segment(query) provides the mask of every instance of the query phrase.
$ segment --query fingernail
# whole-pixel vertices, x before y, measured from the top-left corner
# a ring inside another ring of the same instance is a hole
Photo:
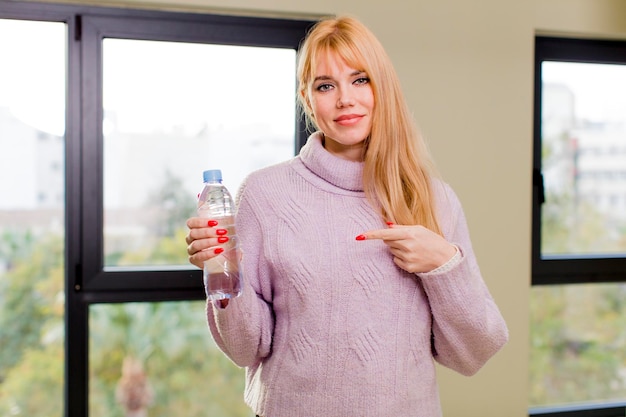
[[[224,253],[224,249],[222,248],[216,248],[214,251],[215,254],[217,255],[222,253],[223,251]]]
[[[208,226],[211,227],[217,226],[218,224],[218,222],[214,220],[209,220],[208,222]]]
[[[216,229],[216,234],[219,236],[225,235],[229,232],[225,229]]]
[[[366,240],[366,236],[362,234],[357,236],[356,235],[356,240],[360,241],[365,240]]]
[[[389,226],[393,226],[395,224],[393,222],[389,222],[389,221],[385,223]]]
[[[229,241],[229,238],[226,236],[221,236],[217,238],[219,244],[220,243],[225,243]]]

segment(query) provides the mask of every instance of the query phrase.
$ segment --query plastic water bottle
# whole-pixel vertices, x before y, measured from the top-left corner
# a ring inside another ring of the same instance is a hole
[[[204,262],[203,277],[207,298],[214,300],[230,299],[239,296],[242,290],[242,277],[240,273],[240,256],[235,227],[235,219],[236,209],[234,201],[229,191],[222,183],[222,175],[221,170],[208,170],[203,172],[204,187],[199,196],[197,212],[199,216],[217,221],[216,229],[227,229],[228,241],[220,247],[225,250],[217,256]]]

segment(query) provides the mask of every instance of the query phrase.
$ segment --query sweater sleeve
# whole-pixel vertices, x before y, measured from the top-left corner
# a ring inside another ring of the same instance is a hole
[[[245,188],[241,188],[239,200],[239,204],[236,221],[237,233],[242,251],[243,291],[241,295],[230,300],[226,308],[217,307],[213,302],[207,302],[207,318],[210,331],[218,347],[236,364],[241,367],[251,366],[270,354],[274,323],[273,314],[271,306],[271,288],[268,268],[262,261],[262,234],[259,222],[246,195]]]
[[[451,268],[440,273],[436,271],[420,276],[423,285],[430,303],[433,320],[432,326],[433,352],[436,361],[464,375],[474,375],[508,340],[508,328],[483,279],[472,248],[467,223],[460,203],[455,193],[446,185],[439,185],[443,188],[438,203],[439,218],[445,238],[459,249],[461,259]]]

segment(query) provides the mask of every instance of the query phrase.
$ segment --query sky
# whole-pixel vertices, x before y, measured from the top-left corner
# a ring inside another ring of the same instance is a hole
[[[276,162],[276,158],[285,159],[293,155],[293,139],[295,124],[295,51],[291,49],[266,48],[116,39],[106,38],[103,42],[103,103],[105,114],[103,129],[106,139],[116,129],[124,135],[140,133],[142,137],[193,137],[202,132],[219,132],[204,137],[233,138],[233,130],[248,143],[263,135],[289,142],[285,156],[276,150],[276,145],[255,148],[254,155],[243,155],[241,145],[230,154],[220,146],[221,155],[204,155],[195,175],[189,177],[192,184],[201,183],[201,167],[215,163],[216,156],[222,160],[249,160]],[[0,19],[0,108],[7,107],[11,115],[24,123],[42,131],[59,136],[64,136],[66,81],[66,24],[54,22],[35,22]],[[7,179],[10,173],[19,173],[23,183],[0,181],[0,190],[18,201],[30,201],[23,204],[35,204],[31,199],[17,197],[20,191],[36,189],[37,177],[32,145],[24,142],[15,150],[15,137],[0,137],[0,174]],[[247,165],[241,162],[242,167],[234,167],[218,161],[230,181],[241,180]]]
[[[197,127],[206,124],[226,125],[231,124],[264,124],[279,134],[285,133],[285,124],[292,130],[295,117],[295,51],[288,49],[277,49],[184,43],[106,39],[103,46],[104,98],[104,110],[115,111],[119,127],[128,132],[167,129],[176,126]],[[12,114],[28,124],[55,135],[64,135],[66,34],[65,24],[55,22],[35,22],[0,19],[0,56],[12,65],[0,65],[0,106],[9,106]],[[286,102],[285,96],[294,98]],[[249,97],[259,97],[256,101]]]
[[[36,22],[0,19],[0,56],[5,64],[10,61],[11,65],[0,65],[0,106],[10,107],[12,114],[23,121],[49,133],[60,135],[64,134],[65,92],[65,42],[66,32],[64,23],[50,22]]]
[[[626,123],[626,65],[553,62],[544,62],[542,69],[542,76],[543,82],[549,82],[565,84],[571,89],[576,98],[576,106],[575,110],[578,117],[596,121],[621,121]]]

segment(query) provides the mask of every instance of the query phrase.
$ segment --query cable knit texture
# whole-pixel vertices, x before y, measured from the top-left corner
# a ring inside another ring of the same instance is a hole
[[[323,148],[320,134],[313,134],[298,156],[288,161],[253,173],[246,180],[239,193],[237,229],[243,251],[244,292],[223,310],[207,303],[208,324],[216,343],[233,362],[246,369],[245,401],[256,414],[266,417],[432,417],[441,416],[434,360],[465,375],[473,375],[506,343],[508,336],[506,325],[483,280],[473,252],[462,208],[456,196],[449,186],[439,181],[434,182],[438,218],[446,239],[458,247],[461,258],[452,267],[420,276],[403,271],[396,266],[386,245],[380,240],[355,241],[355,237],[365,231],[388,227],[368,202],[362,189],[362,164],[337,158]]]

